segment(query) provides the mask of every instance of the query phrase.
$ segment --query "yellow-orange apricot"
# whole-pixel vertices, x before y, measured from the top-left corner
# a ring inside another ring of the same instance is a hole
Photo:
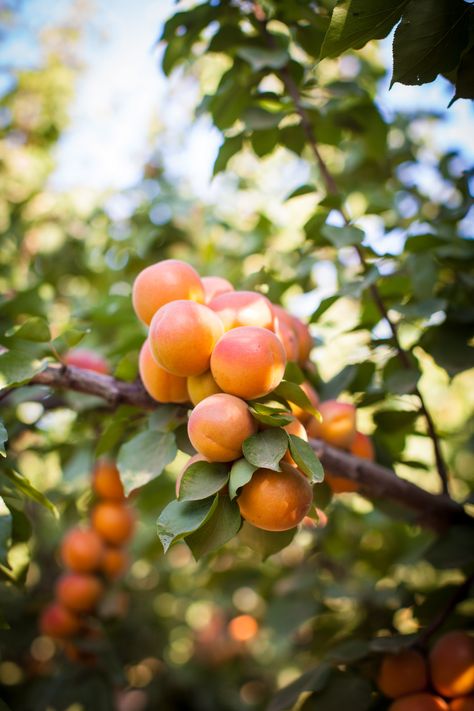
[[[271,302],[263,295],[259,293],[250,291],[232,291],[217,296],[209,302],[209,306],[220,318],[223,324],[225,332],[237,327],[248,326],[260,327],[273,330],[273,322],[274,320],[272,306]]]
[[[145,268],[139,273],[134,282],[132,292],[132,301],[134,309],[139,319],[147,325],[149,325],[154,315],[160,307],[172,301],[179,299],[189,300],[200,303],[204,303],[204,288],[197,272],[192,266],[180,260],[168,259],[159,262]]]
[[[313,498],[312,488],[307,478],[297,469],[282,460],[280,464],[282,471],[278,472],[264,468],[257,469],[248,483],[243,486],[237,500],[242,517],[255,527],[270,531],[281,531],[291,529],[301,522],[307,514],[311,506]]]
[[[308,398],[311,404],[317,409],[319,405],[319,398],[314,388],[308,381],[304,381],[300,386]],[[302,424],[306,424],[311,420],[312,414],[304,410],[296,404],[289,402],[291,409],[294,416],[298,418]]]
[[[102,570],[104,574],[108,579],[113,580],[117,579],[125,572],[129,564],[129,557],[126,551],[121,547],[107,546],[104,553],[102,564]]]
[[[298,346],[298,362],[303,365],[305,364],[309,357],[314,344],[309,327],[297,317],[293,315],[293,325],[297,336]]]
[[[122,500],[125,498],[124,491],[119,472],[114,462],[104,459],[97,462],[94,468],[92,480],[92,487],[96,495],[100,498],[107,499]]]
[[[374,461],[375,455],[374,448],[371,440],[367,435],[357,432],[350,450],[351,453],[361,458]],[[328,484],[334,493],[353,492],[358,490],[359,486],[357,482],[350,480],[325,470],[325,479]]]
[[[225,278],[218,276],[206,276],[201,278],[205,294],[205,303],[208,304],[214,298],[228,292],[234,291],[233,285]]]
[[[304,427],[299,420],[296,419],[284,426],[285,432],[286,430],[288,434],[297,436],[305,441],[308,441],[308,437],[306,431]],[[289,462],[291,465],[296,466],[296,464],[290,453],[289,448],[284,456],[284,460]]]
[[[338,400],[328,400],[319,404],[318,408],[322,418],[321,422],[316,418],[311,418],[307,426],[308,436],[321,439],[334,446],[349,450],[355,438],[356,430],[356,408],[352,404],[336,401]]]
[[[277,317],[276,316],[274,324],[274,331],[281,342],[285,350],[287,361],[296,362],[298,359],[298,341],[294,330],[284,321]]]
[[[188,422],[188,434],[193,447],[210,462],[223,462],[232,461],[240,457],[242,453],[242,445],[245,439],[256,432],[257,428],[256,422],[252,417],[246,403],[238,397],[224,393],[209,396],[199,403],[192,411]]]
[[[149,342],[152,354],[155,359],[160,366],[174,375],[185,377],[202,374],[209,369],[210,357],[216,343],[222,335],[224,331],[220,318],[207,306],[192,301],[176,300],[160,308],[153,317],[149,332]]]
[[[465,696],[454,699],[449,703],[449,707],[450,711],[474,711],[474,696]]]
[[[191,456],[184,466],[181,470],[176,480],[175,488],[176,498],[178,498],[180,490],[181,482],[185,473],[191,465],[197,462],[204,461],[208,461],[203,455],[199,454],[194,454],[196,455]]]
[[[254,327],[238,327],[224,334],[217,343],[211,357],[211,370],[214,378],[219,386],[224,392],[249,400],[261,397],[269,393],[278,386],[283,377],[286,364],[286,358],[284,349],[276,334],[264,328]]]
[[[62,542],[61,549],[61,557],[65,566],[76,572],[81,573],[93,572],[99,568],[101,564],[104,551],[103,541],[96,531],[77,527],[70,530],[65,536]]]
[[[449,711],[449,708],[444,699],[429,693],[419,693],[401,697],[395,700],[389,707],[389,711]]]
[[[194,406],[196,405],[202,400],[214,394],[221,393],[222,391],[217,384],[210,370],[200,375],[187,377],[187,389],[189,394],[189,398]]]
[[[377,683],[378,687],[383,694],[391,698],[396,698],[417,692],[421,692],[426,688],[428,681],[428,673],[426,661],[422,654],[416,650],[406,649],[394,654],[384,654],[377,678]]]
[[[235,616],[228,624],[228,630],[230,637],[239,642],[246,642],[255,637],[258,632],[259,626],[257,620],[252,615],[246,614]]]
[[[64,573],[55,584],[55,591],[57,600],[65,607],[72,611],[80,613],[90,611],[94,609],[104,592],[104,586],[96,576],[90,574],[72,573]]]
[[[472,693],[474,689],[474,637],[461,630],[455,630],[445,634],[437,640],[430,653],[429,660],[432,684],[439,693],[446,697],[466,696]]]
[[[70,351],[65,355],[64,360],[65,364],[92,371],[102,374],[109,374],[109,367],[105,359],[100,354],[88,349],[81,349],[77,348]]]
[[[174,375],[158,365],[151,352],[149,341],[147,339],[142,346],[139,357],[139,371],[142,382],[149,395],[154,399],[162,403],[184,403],[189,401],[186,378],[180,376]]]
[[[119,502],[111,501],[104,501],[97,504],[92,511],[91,520],[94,530],[108,543],[115,545],[121,545],[130,539],[133,533],[135,524],[135,517],[131,509],[127,506]]]
[[[39,625],[41,633],[54,638],[65,638],[73,636],[78,633],[81,627],[81,621],[79,617],[61,604],[56,601],[44,609],[41,615]]]

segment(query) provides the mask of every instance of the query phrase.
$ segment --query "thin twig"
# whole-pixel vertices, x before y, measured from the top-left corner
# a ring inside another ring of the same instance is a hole
[[[474,571],[465,580],[454,592],[444,607],[427,627],[421,633],[416,642],[416,646],[422,648],[422,649],[426,647],[429,640],[444,623],[460,602],[467,598],[474,580]]]

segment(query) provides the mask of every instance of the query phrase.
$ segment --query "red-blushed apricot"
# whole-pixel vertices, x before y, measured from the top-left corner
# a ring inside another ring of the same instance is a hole
[[[167,259],[147,267],[140,272],[134,282],[132,292],[132,301],[135,312],[141,321],[149,325],[155,313],[164,305],[175,300],[188,300],[200,303],[204,303],[204,288],[198,273],[192,266],[180,260],[172,259]]]
[[[242,517],[255,527],[270,531],[281,531],[293,528],[305,518],[312,504],[313,498],[313,491],[308,479],[297,469],[282,460],[280,464],[282,471],[278,472],[264,468],[257,469],[248,483],[243,486],[237,500]]]
[[[412,649],[406,649],[394,654],[385,654],[382,660],[377,679],[377,685],[381,692],[386,696],[392,698],[396,698],[417,692],[421,692],[427,687],[428,681],[428,671],[425,659],[421,653]]]
[[[184,403],[189,401],[186,378],[171,374],[159,365],[154,358],[151,352],[149,341],[147,339],[143,344],[139,356],[139,371],[142,382],[149,395],[158,402],[165,403]]]
[[[106,499],[123,500],[125,497],[124,491],[119,472],[114,462],[106,459],[102,459],[97,462],[94,468],[92,480],[92,487],[94,492],[99,498]]]
[[[217,343],[212,353],[211,360],[211,368],[212,374],[218,385],[225,392],[249,400],[261,397],[269,393],[277,387],[283,378],[286,364],[286,357],[284,349],[277,336],[271,331],[264,328],[254,327],[238,327],[224,334]]]
[[[91,350],[83,348],[85,349],[74,349],[70,351],[65,355],[64,360],[65,364],[69,366],[74,366],[79,368],[96,372],[102,374],[109,374],[109,367],[105,359],[99,354]]]
[[[232,291],[217,296],[209,302],[209,307],[221,318],[225,332],[237,327],[248,326],[260,327],[273,330],[273,312],[271,302],[263,295],[259,293],[250,291]]]
[[[64,638],[71,637],[77,634],[81,627],[81,619],[75,614],[58,602],[54,602],[47,606],[43,611],[40,617],[39,625],[41,633],[53,638]]]
[[[313,340],[308,326],[297,317],[293,315],[293,325],[297,336],[298,346],[298,362],[303,365],[308,361],[313,345]]]
[[[135,525],[135,517],[130,507],[127,506],[122,503],[113,501],[103,501],[95,505],[91,517],[91,522],[94,529],[107,543],[114,545],[121,545],[130,539],[133,533]]]
[[[449,708],[444,699],[429,693],[419,693],[401,697],[395,700],[389,707],[389,711],[449,711]]]
[[[242,445],[245,439],[255,433],[258,425],[251,415],[246,403],[238,397],[224,393],[218,393],[203,400],[192,410],[188,423],[188,432],[189,438],[194,448],[210,462],[223,462],[232,461],[240,457],[242,453]]]
[[[129,556],[126,550],[122,547],[106,546],[102,563],[102,571],[107,578],[111,580],[115,580],[124,574],[129,565]]]
[[[77,527],[70,530],[63,539],[61,547],[61,557],[65,566],[75,572],[83,573],[93,572],[99,568],[101,564],[104,551],[103,541],[95,530],[88,528],[81,528]]]
[[[259,628],[258,621],[251,615],[247,614],[243,614],[235,617],[229,621],[227,628],[231,638],[239,642],[245,642],[249,641],[257,635]]]
[[[371,440],[367,435],[357,432],[350,450],[351,453],[361,458],[374,461],[375,455],[374,448]],[[354,492],[359,489],[358,483],[349,479],[339,476],[328,471],[325,471],[325,479],[328,484],[334,493]]]
[[[312,406],[317,409],[319,405],[319,398],[314,388],[308,381],[304,381],[300,386],[308,398]],[[296,404],[289,402],[292,413],[302,424],[306,424],[311,420],[312,414],[304,410]]]
[[[88,612],[94,609],[104,592],[104,586],[96,576],[90,574],[72,573],[64,573],[56,583],[55,587],[56,599],[65,607],[77,613]]]
[[[466,696],[472,693],[474,689],[474,637],[461,630],[455,630],[445,634],[436,641],[429,655],[429,661],[432,685],[439,693],[446,697]]]
[[[218,276],[206,276],[201,278],[205,294],[205,303],[208,304],[214,298],[228,292],[234,291],[233,285],[225,278]]]
[[[449,711],[474,711],[474,696],[470,696],[466,696],[457,698],[452,700],[449,704]]]
[[[286,322],[277,317],[276,316],[274,324],[274,331],[281,342],[285,350],[287,361],[294,362],[298,361],[298,344],[295,332]]]
[[[318,409],[322,417],[321,423],[317,418],[312,417],[308,423],[307,430],[309,437],[319,438],[332,445],[339,448],[350,449],[355,438],[356,430],[356,408],[351,404],[334,400],[328,400],[319,404]]]
[[[217,384],[210,370],[200,375],[187,377],[187,387],[190,399],[193,405],[197,405],[202,400],[214,394],[221,393],[222,391]]]
[[[162,306],[152,319],[149,332],[149,342],[152,354],[155,359],[160,366],[174,375],[185,377],[202,374],[209,369],[210,357],[215,345],[224,332],[221,320],[209,307],[192,301],[178,300]]]
[[[328,521],[328,517],[325,512],[318,508],[316,508],[317,519],[310,516],[305,516],[302,522],[304,527],[309,528],[323,528],[327,525]]]
[[[180,488],[182,479],[185,473],[189,467],[193,464],[197,462],[204,461],[208,461],[203,455],[199,454],[194,454],[196,455],[191,456],[184,466],[181,470],[176,480],[175,488],[176,498],[180,497],[179,496]]]
[[[304,427],[299,420],[295,419],[295,420],[288,424],[283,428],[288,434],[297,436],[305,441],[308,441],[308,437],[306,431]],[[296,464],[290,453],[289,448],[284,456],[284,460],[290,463],[291,465],[296,467]]]

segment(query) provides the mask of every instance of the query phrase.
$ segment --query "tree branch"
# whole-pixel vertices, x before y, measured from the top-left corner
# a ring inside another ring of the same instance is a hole
[[[398,477],[393,471],[373,462],[355,457],[348,453],[333,447],[320,440],[311,440],[310,443],[320,458],[324,467],[338,475],[359,483],[361,493],[371,500],[386,499],[402,505],[413,512],[415,523],[440,530],[454,524],[472,523],[472,519],[467,515],[462,506],[445,495],[434,495],[409,482]],[[30,381],[27,385],[44,385],[54,388],[65,389],[97,396],[103,399],[111,405],[128,404],[146,410],[152,410],[159,406],[146,392],[140,382],[128,383],[109,376],[71,366],[49,366]]]

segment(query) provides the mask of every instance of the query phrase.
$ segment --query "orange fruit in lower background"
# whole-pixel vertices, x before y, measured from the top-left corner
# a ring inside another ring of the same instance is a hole
[[[102,570],[105,576],[111,580],[115,580],[125,573],[129,565],[129,554],[121,547],[116,547],[108,546],[105,550],[102,563]]]
[[[89,574],[69,573],[65,573],[57,581],[55,587],[56,598],[65,607],[75,612],[87,612],[94,609],[104,592],[104,586],[96,576]]]
[[[102,501],[95,506],[92,512],[91,519],[92,525],[95,531],[108,543],[115,545],[120,545],[128,541],[131,537],[133,533],[135,525],[135,517],[130,507],[118,502],[112,501]]]
[[[45,608],[41,614],[39,624],[41,633],[54,638],[64,638],[73,636],[77,634],[81,627],[81,619],[75,614],[58,602],[54,602]]]
[[[444,696],[449,697],[465,696],[472,693],[474,689],[474,637],[463,631],[459,630],[446,633],[437,640],[430,653],[429,660],[432,684],[437,691]]]
[[[389,707],[389,711],[449,711],[449,708],[445,700],[437,696],[427,693],[420,693],[400,697],[393,702]]]
[[[119,472],[116,466],[112,461],[106,459],[98,461],[94,468],[92,482],[92,487],[95,494],[99,497],[105,499],[123,500],[125,497],[124,491]]]
[[[465,696],[454,699],[449,703],[449,707],[450,711],[474,711],[474,696]]]
[[[63,539],[61,546],[61,557],[65,566],[75,572],[82,573],[92,572],[98,569],[101,564],[104,551],[103,541],[96,531],[92,529],[86,529],[77,527],[70,530]]]
[[[411,649],[407,649],[394,654],[384,654],[377,678],[377,683],[378,687],[383,694],[391,698],[397,698],[409,694],[424,690],[428,682],[428,675],[427,664],[424,657],[420,652]]]
[[[375,451],[371,439],[366,435],[357,431],[351,448],[350,452],[356,456],[373,461],[375,457]],[[353,492],[359,490],[359,484],[356,482],[329,472],[325,470],[325,479],[334,493]]]

